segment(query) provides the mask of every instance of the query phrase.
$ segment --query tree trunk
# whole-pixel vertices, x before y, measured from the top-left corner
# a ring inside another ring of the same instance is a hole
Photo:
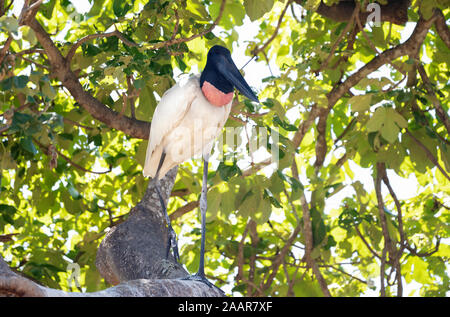
[[[106,281],[115,286],[105,290],[91,293],[84,293],[66,292],[45,287],[15,273],[10,269],[0,256],[0,296],[63,296],[84,297],[106,296],[110,297],[131,296],[168,296],[201,297],[223,296],[223,292],[217,288],[212,288],[199,281],[181,280],[190,274],[178,263],[176,263],[172,255],[166,260],[167,230],[165,220],[154,185],[153,179],[149,184],[143,199],[131,210],[127,220],[111,229],[99,246],[96,259],[96,265],[100,273]],[[160,182],[163,196],[167,204],[177,172],[177,168],[173,168]]]

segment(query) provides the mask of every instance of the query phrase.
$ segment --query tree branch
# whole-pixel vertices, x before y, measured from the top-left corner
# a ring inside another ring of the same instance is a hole
[[[74,44],[72,46],[68,52],[65,59],[67,64],[70,64],[71,61],[76,52],[77,49],[84,43],[93,39],[104,38],[115,36],[117,37],[124,43],[128,46],[132,46],[134,47],[139,45],[127,39],[122,33],[117,30],[115,30],[115,31],[107,33],[92,34],[86,36]]]
[[[450,121],[447,113],[443,108],[441,104],[437,98],[434,91],[433,86],[422,64],[417,62],[418,66],[417,64],[418,71],[421,77],[424,84],[426,90],[435,108],[437,117],[441,120],[444,125],[446,129],[448,134],[450,134]]]
[[[441,10],[437,9],[435,9],[435,13],[436,17],[435,26],[438,33],[440,37],[449,49],[450,49],[450,28],[446,25],[446,20]]]
[[[221,19],[225,8],[226,0],[222,0],[221,7],[220,5],[219,13],[217,17],[209,28],[203,31],[186,38],[176,38],[172,37],[170,40],[156,43],[156,44],[148,46],[147,48],[152,49],[159,49],[163,47],[167,47],[173,45],[190,41],[194,39],[205,35],[210,32],[217,26]]]
[[[390,62],[402,56],[407,55],[417,50],[422,44],[427,34],[437,17],[435,13],[429,20],[425,20],[421,17],[420,17],[412,34],[408,40],[401,44],[393,48],[387,50],[378,55],[356,72],[350,76],[342,83],[334,87],[328,94],[328,109],[331,109],[337,102],[346,93],[361,80],[385,64]]]
[[[327,284],[321,273],[316,261],[312,258],[311,253],[313,249],[313,237],[312,224],[309,207],[307,203],[306,198],[302,191],[300,199],[302,207],[303,213],[302,220],[303,218],[303,233],[305,241],[305,259],[308,266],[312,268],[314,274],[320,286],[323,293],[325,297],[331,297]]]
[[[326,134],[327,120],[329,112],[327,111],[321,111],[323,112],[319,115],[319,119],[316,127],[317,129],[317,134],[315,150],[316,152],[316,160],[313,166],[317,169],[316,170],[323,166],[324,161],[327,153],[327,143]]]
[[[292,2],[294,0],[288,0],[284,8],[279,17],[277,25],[271,37],[260,47],[256,47],[252,52],[253,55],[255,56],[264,51],[269,44],[275,39],[278,34],[279,30],[280,27],[285,14],[289,6]]]
[[[201,282],[176,279],[157,279],[153,280],[147,279],[139,279],[127,281],[113,287],[100,291],[90,293],[70,292],[54,289],[42,286],[26,278],[19,275],[11,270],[0,256],[0,297],[4,296],[21,297],[151,297],[218,297],[223,296],[218,289],[212,288]]]
[[[195,208],[199,206],[199,201],[192,201],[181,207],[176,210],[169,215],[170,220],[172,221],[195,209]]]
[[[319,69],[315,71],[313,71],[317,73],[321,71],[327,67],[337,48],[340,43],[344,37],[352,28],[356,17],[359,13],[360,9],[360,4],[358,1],[357,4],[354,9],[351,17],[344,29],[336,40],[332,47],[330,52],[325,61],[321,64]]]
[[[385,207],[381,191],[381,182],[384,175],[385,170],[384,163],[378,162],[376,166],[375,189],[378,204],[377,204],[382,231],[385,243],[385,247],[389,252],[389,257],[391,258],[395,257],[395,250],[391,239],[389,234],[386,216],[385,211]]]
[[[438,161],[427,147],[421,142],[407,129],[405,129],[407,135],[421,148],[422,148],[425,153],[427,157],[441,172],[448,180],[450,180],[450,176],[446,173],[442,166],[440,165]]]
[[[389,0],[387,4],[380,5],[380,16],[381,22],[391,22],[395,24],[404,25],[408,20],[407,10],[410,4],[410,0]],[[356,1],[345,1],[345,0],[329,6],[321,2],[316,11],[318,14],[338,22],[343,22],[350,21],[352,13],[354,10]],[[366,21],[370,13],[368,12],[360,12],[359,17],[361,21]],[[296,0],[296,3],[304,6],[305,0]]]
[[[361,233],[358,227],[359,226],[355,226],[355,229],[357,234],[361,239],[368,249],[376,258],[381,259],[380,255],[377,254],[369,244],[362,234]]]
[[[317,117],[323,110],[322,109],[324,108],[318,108],[317,105],[313,105],[310,110],[309,113],[308,118],[301,123],[292,140],[293,145],[294,149],[298,148],[300,145],[304,137],[309,130],[312,124]]]
[[[403,219],[401,205],[393,189],[390,184],[389,179],[387,176],[386,169],[385,165],[382,165],[382,168],[384,168],[384,170],[382,175],[382,179],[385,184],[387,187],[390,194],[394,201],[397,210],[398,228],[400,236],[401,241],[400,244],[403,245],[405,238],[403,226]]]
[[[34,31],[39,42],[47,54],[53,75],[60,80],[65,88],[67,88],[75,100],[89,113],[96,119],[115,129],[122,131],[132,137],[143,139],[148,139],[150,128],[150,123],[122,116],[117,112],[107,107],[89,93],[84,90],[77,77],[70,69],[69,66],[59,50],[55,45],[48,34],[36,19],[32,19],[27,23]]]
[[[47,146],[44,145],[34,138],[33,139],[33,140],[44,152],[46,154],[49,156],[53,156],[52,155],[53,150],[59,156],[76,168],[84,172],[95,174],[106,174],[112,171],[112,166],[109,166],[109,169],[105,171],[99,172],[89,170],[85,168],[74,162],[69,158],[56,149],[55,147],[51,145]]]

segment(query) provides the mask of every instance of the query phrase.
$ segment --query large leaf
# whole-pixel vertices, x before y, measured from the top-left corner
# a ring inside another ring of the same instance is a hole
[[[262,17],[265,13],[270,11],[272,9],[274,2],[273,0],[244,0],[244,4],[247,15],[249,16],[251,21],[257,20],[258,19]]]

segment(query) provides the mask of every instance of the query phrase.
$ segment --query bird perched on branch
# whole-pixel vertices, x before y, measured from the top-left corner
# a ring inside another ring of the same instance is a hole
[[[153,115],[144,169],[144,176],[150,176],[156,179],[155,185],[168,227],[168,236],[167,257],[172,247],[175,260],[179,261],[179,256],[175,232],[171,226],[167,211],[161,192],[159,181],[169,170],[197,154],[202,154],[204,162],[202,189],[200,201],[201,219],[201,247],[199,271],[188,279],[199,280],[211,286],[211,283],[205,278],[204,271],[205,237],[205,218],[207,207],[207,181],[208,161],[214,142],[221,132],[230,112],[235,88],[252,101],[260,103],[258,99],[251,89],[232,60],[230,52],[227,48],[217,45],[209,49],[206,66],[200,76],[192,76],[187,82],[177,84],[165,92]]]

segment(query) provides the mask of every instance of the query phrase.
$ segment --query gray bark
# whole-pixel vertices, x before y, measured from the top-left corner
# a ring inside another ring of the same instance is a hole
[[[8,296],[93,297],[106,296],[110,297],[131,296],[168,296],[201,297],[223,296],[223,292],[217,288],[212,288],[201,282],[181,279],[190,275],[180,264],[175,262],[171,254],[166,260],[167,230],[164,216],[152,181],[150,181],[144,197],[131,211],[127,220],[111,229],[100,244],[97,254],[96,261],[97,268],[106,281],[116,286],[101,291],[90,293],[84,293],[66,292],[42,286],[12,271],[0,255],[0,296]],[[167,204],[177,172],[177,168],[173,168],[160,182],[163,196]]]

